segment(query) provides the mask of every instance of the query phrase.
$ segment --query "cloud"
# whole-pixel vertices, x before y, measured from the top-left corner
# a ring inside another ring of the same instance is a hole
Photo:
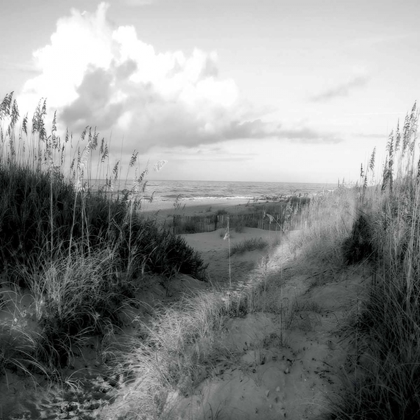
[[[228,128],[224,133],[225,139],[231,139],[244,138],[255,139],[268,138],[268,137],[305,143],[338,143],[343,141],[338,135],[331,133],[323,133],[306,127],[294,128],[282,128],[281,124],[266,123],[258,119],[258,120],[242,122],[236,121],[232,122]]]
[[[311,101],[316,102],[323,102],[328,101],[337,97],[344,97],[349,95],[350,91],[356,88],[360,88],[366,86],[369,80],[368,76],[361,75],[363,76],[357,76],[352,79],[346,83],[340,84],[317,95],[311,97]]]
[[[251,153],[244,151],[238,151],[237,149],[233,152],[221,147],[214,147],[214,145],[207,145],[203,146],[190,148],[180,147],[173,148],[160,151],[160,154],[172,162],[176,160],[180,161],[184,161],[186,160],[191,161],[195,160],[205,162],[211,161],[212,162],[222,161],[233,162],[245,162],[250,161],[255,157],[255,153]]]
[[[297,129],[279,130],[279,137],[304,143],[327,143],[334,144],[342,142],[343,140],[339,135],[334,133],[320,132],[316,130],[306,127],[301,128]]]
[[[386,140],[389,138],[385,135],[383,134],[379,134],[371,133],[373,134],[359,133],[352,133],[352,135],[356,137],[367,138],[378,139],[382,139]]]
[[[126,4],[129,6],[137,7],[140,6],[147,6],[152,4],[155,3],[156,0],[124,0],[125,4]]]
[[[37,74],[38,72],[34,65],[30,63],[19,63],[11,61],[8,57],[4,55],[0,55],[0,71],[10,72],[29,73]]]
[[[408,113],[405,111],[393,111],[391,112],[368,112],[348,113],[342,115],[349,116],[373,116],[392,115],[403,115]]]
[[[374,35],[366,37],[352,39],[349,43],[349,46],[357,49],[364,48],[370,48],[375,47],[382,44],[388,44],[398,41],[406,40],[412,38],[417,39],[418,35],[416,32],[408,32],[410,33],[391,34],[393,35],[384,34],[382,33],[378,35]]]
[[[232,79],[220,79],[218,69],[218,58],[216,52],[206,52],[196,49],[188,55],[181,51],[157,52],[151,45],[139,40],[134,26],[117,26],[110,23],[106,16],[109,5],[102,2],[94,13],[72,10],[70,16],[59,19],[49,44],[35,51],[34,58],[39,74],[25,83],[21,98],[25,104],[36,104],[41,97],[46,97],[48,105],[56,111],[59,119],[71,132],[79,133],[88,125],[96,127],[98,131],[111,130],[113,138],[124,139],[124,146],[129,152],[135,149],[145,152],[155,146],[172,148],[177,146],[192,147],[238,139],[274,139],[319,143],[331,143],[341,141],[335,135],[319,133],[308,128],[297,128],[285,129],[278,123],[264,122],[264,116],[240,97],[237,86]]]

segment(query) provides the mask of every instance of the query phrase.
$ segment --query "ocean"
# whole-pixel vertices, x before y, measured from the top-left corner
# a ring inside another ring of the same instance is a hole
[[[283,195],[311,195],[336,188],[336,184],[303,183],[263,182],[244,182],[222,181],[148,181],[146,189],[147,194],[154,192],[154,200],[165,201],[175,201],[177,198],[181,201],[195,201],[199,202],[202,200],[221,200],[238,199],[251,200],[255,198],[271,197]]]
[[[160,202],[164,208],[177,200],[181,204],[186,204],[190,205],[199,204],[206,202],[214,202],[230,200],[239,200],[246,201],[258,199],[262,200],[267,198],[271,199],[282,196],[299,195],[303,196],[307,195],[311,196],[327,190],[332,190],[336,188],[337,184],[317,183],[263,182],[212,181],[160,180],[151,180],[147,182],[145,193],[145,198],[149,197],[153,195],[153,201],[159,206]],[[127,183],[120,183],[118,188],[121,192],[124,188],[130,190],[133,185],[129,180]],[[101,181],[95,181],[96,186],[101,186]]]

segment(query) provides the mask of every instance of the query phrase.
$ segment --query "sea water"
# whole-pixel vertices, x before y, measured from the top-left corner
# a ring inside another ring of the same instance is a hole
[[[146,199],[152,197],[154,202],[168,205],[169,202],[174,203],[175,201],[192,205],[210,201],[242,200],[246,201],[272,199],[293,195],[302,196],[311,196],[322,192],[334,190],[338,184],[316,183],[270,182],[208,181],[164,180],[148,180],[143,195]],[[135,185],[129,181],[127,182],[120,182],[113,190],[114,192],[118,191],[129,190]],[[105,185],[105,180],[95,180],[93,184],[98,188]]]
[[[212,199],[214,200],[239,199],[249,200],[267,197],[275,197],[291,195],[311,195],[336,188],[336,184],[304,183],[262,182],[206,181],[148,181],[146,192],[154,192],[154,199],[162,201],[173,201],[177,199],[183,201],[197,201]]]

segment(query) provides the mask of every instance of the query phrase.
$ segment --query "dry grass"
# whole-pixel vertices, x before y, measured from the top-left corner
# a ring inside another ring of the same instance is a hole
[[[399,126],[389,137],[387,148],[387,157],[382,174],[381,183],[368,187],[369,181],[374,172],[375,151],[365,171],[362,166],[359,190],[359,204],[358,218],[344,246],[347,262],[351,263],[364,259],[370,260],[374,270],[370,290],[370,299],[351,321],[346,330],[347,336],[351,338],[358,357],[356,372],[343,378],[343,392],[334,399],[334,409],[330,419],[415,419],[420,417],[420,339],[420,313],[418,301],[420,293],[420,230],[420,195],[419,191],[420,163],[417,151],[417,131],[418,113],[415,105],[400,131]]]
[[[86,128],[77,142],[68,131],[60,138],[55,114],[48,131],[45,100],[40,102],[32,118],[20,118],[18,106],[11,93],[0,102],[0,232],[1,319],[0,328],[0,376],[11,369],[29,376],[45,375],[53,382],[66,383],[61,373],[88,338],[95,334],[104,344],[121,325],[119,314],[129,306],[137,306],[134,296],[142,281],[144,274],[153,273],[169,279],[179,271],[203,279],[205,275],[205,267],[199,255],[180,238],[158,227],[154,221],[143,219],[139,213],[144,196],[148,168],[141,170],[137,163],[137,152],[134,151],[127,165],[126,181],[128,188],[121,192],[117,190],[121,176],[121,159],[111,165],[109,161],[110,145],[91,127]],[[103,186],[92,187],[92,175],[105,180]],[[20,300],[30,298],[24,310]],[[93,162],[97,162],[97,169],[93,169]],[[158,161],[156,170],[163,164]]]

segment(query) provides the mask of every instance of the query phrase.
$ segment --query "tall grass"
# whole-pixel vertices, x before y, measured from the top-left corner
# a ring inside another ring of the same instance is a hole
[[[11,92],[0,103],[0,276],[5,290],[13,289],[18,296],[28,292],[31,297],[30,310],[19,318],[20,325],[26,325],[29,318],[37,324],[36,334],[28,334],[28,328],[11,327],[5,320],[0,326],[0,376],[8,367],[22,368],[27,373],[34,371],[56,375],[58,369],[67,365],[74,350],[88,335],[97,334],[103,337],[112,327],[120,327],[118,314],[122,306],[132,303],[145,274],[156,274],[170,279],[179,272],[205,279],[205,266],[199,255],[182,239],[158,227],[154,221],[143,218],[139,211],[144,197],[148,167],[142,170],[137,163],[137,151],[133,152],[127,168],[126,183],[131,176],[131,182],[121,194],[117,189],[121,173],[121,159],[112,164],[109,160],[110,145],[91,127],[86,127],[77,143],[67,129],[60,137],[55,113],[48,131],[46,101],[41,100],[31,120],[26,115],[21,120],[18,105]],[[3,292],[3,311],[16,312],[20,303]],[[23,351],[15,351],[7,344],[16,340],[22,344]],[[103,186],[93,188],[93,178],[104,178]]]
[[[353,340],[357,358],[353,373],[346,376],[344,382],[345,392],[335,401],[334,410],[330,417],[336,419],[416,419],[420,417],[420,309],[419,305],[420,283],[420,162],[417,150],[418,112],[415,105],[406,117],[402,128],[398,127],[390,134],[387,145],[387,156],[382,171],[382,178],[379,184],[368,186],[375,168],[375,150],[364,172],[362,167],[359,189],[359,206],[357,220],[343,248],[348,264],[364,259],[370,260],[374,269],[368,301],[362,310],[354,317],[345,330],[347,336]]]

